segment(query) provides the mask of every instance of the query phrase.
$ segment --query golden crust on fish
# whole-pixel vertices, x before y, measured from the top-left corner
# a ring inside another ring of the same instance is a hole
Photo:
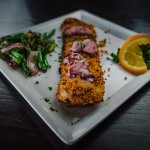
[[[63,102],[70,106],[81,106],[89,104],[98,103],[103,100],[104,90],[104,82],[102,77],[103,75],[102,69],[99,65],[99,62],[97,58],[95,57],[93,58],[87,58],[86,61],[88,62],[89,68],[89,69],[91,72],[96,78],[96,80],[92,83],[89,82],[81,79],[77,77],[75,78],[68,78],[67,76],[67,72],[68,68],[62,62],[61,67],[61,79],[57,92],[57,97],[60,102]]]
[[[85,58],[85,64],[86,64],[90,73],[94,76],[95,80],[92,81],[92,82],[82,79],[78,76],[72,77],[68,77],[68,71],[70,67],[69,65],[65,65],[65,58],[71,55],[72,51],[70,49],[72,46],[74,41],[89,39],[89,35],[72,35],[69,37],[64,36],[65,33],[64,33],[67,28],[78,25],[83,25],[89,28],[92,34],[91,39],[91,40],[96,41],[96,33],[93,26],[85,23],[84,22],[77,19],[71,18],[67,18],[63,23],[61,27],[62,28],[63,38],[63,50],[62,55],[63,53],[63,59],[60,67],[61,77],[59,85],[58,84],[57,95],[56,93],[59,102],[62,102],[69,106],[82,106],[97,103],[103,101],[104,91],[104,83],[103,76],[102,67],[100,66],[99,53],[92,54],[88,54],[83,52],[78,52],[78,54]]]

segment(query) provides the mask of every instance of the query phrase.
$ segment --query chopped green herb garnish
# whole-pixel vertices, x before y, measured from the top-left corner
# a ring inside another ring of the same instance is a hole
[[[82,44],[82,48],[84,48],[89,44]]]
[[[111,53],[111,55],[113,62],[118,63],[119,63],[118,55],[120,50],[120,48],[118,48],[117,54],[113,53]]]
[[[57,36],[58,39],[63,38],[61,36]]]
[[[113,62],[118,63],[119,62],[118,57],[116,54],[112,53],[111,52],[111,56],[113,60]]]
[[[48,87],[48,88],[51,92],[52,88],[52,87]]]
[[[61,62],[62,60],[62,55],[59,55],[58,60],[58,62]]]
[[[36,81],[35,84],[39,84],[39,81]]]
[[[81,120],[77,118],[77,119],[72,121],[67,125],[73,125],[79,122]]]
[[[52,111],[56,110],[54,108],[50,107],[50,110]]]
[[[124,77],[124,80],[127,80],[127,77]]]
[[[62,56],[59,56],[59,60],[63,59],[62,58]]]
[[[53,107],[48,108],[52,111],[58,112],[56,108],[55,110]]]
[[[45,103],[46,102],[49,102],[49,99],[48,98],[44,98]]]

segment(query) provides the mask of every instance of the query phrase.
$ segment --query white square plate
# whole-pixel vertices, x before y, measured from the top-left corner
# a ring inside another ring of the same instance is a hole
[[[92,14],[83,10],[77,11],[52,20],[29,28],[24,30],[25,31],[31,30],[39,32],[47,32],[56,27],[56,33],[54,37],[59,46],[53,54],[49,58],[49,63],[51,64],[52,68],[48,70],[48,72],[39,76],[30,78],[26,78],[18,71],[16,71],[9,67],[6,62],[0,60],[0,67],[1,71],[4,75],[25,99],[33,109],[41,118],[56,135],[65,143],[70,145],[78,141],[82,137],[90,131],[97,125],[101,122],[122,104],[132,95],[149,81],[150,71],[145,74],[137,76],[129,73],[124,70],[118,65],[113,63],[107,59],[108,55],[103,55],[101,61],[102,66],[105,71],[104,78],[107,79],[105,85],[105,91],[104,102],[96,105],[92,106],[77,108],[69,108],[57,102],[55,94],[56,94],[57,86],[58,85],[60,76],[58,70],[60,65],[58,61],[59,53],[61,53],[61,49],[62,41],[56,37],[61,36],[60,26],[63,20],[68,17],[74,17],[90,23],[94,25],[98,35],[97,41],[107,39],[106,45],[103,49],[108,51],[109,53],[116,52],[126,38],[136,33]],[[42,99],[46,97],[50,98],[50,103],[47,103]],[[59,112],[51,111],[49,108],[51,107],[56,108]],[[52,86],[52,91],[48,91],[48,86]],[[34,83],[39,80],[39,85]],[[110,31],[107,33],[104,31]],[[125,77],[127,78],[125,81]]]

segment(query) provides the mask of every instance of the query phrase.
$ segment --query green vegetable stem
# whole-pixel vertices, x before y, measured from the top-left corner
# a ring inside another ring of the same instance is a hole
[[[12,60],[16,62],[19,66],[21,66],[22,71],[23,71],[26,76],[30,76],[31,74],[30,70],[29,69],[26,64],[26,60],[24,56],[21,54],[15,51],[11,51],[11,53],[9,55],[11,59]]]
[[[38,63],[38,67],[41,71],[46,72],[47,70],[47,68],[43,60],[42,51],[41,53],[41,48],[38,48],[38,61],[37,65]]]
[[[52,53],[57,46],[57,45],[53,39],[52,38],[52,37],[55,33],[55,29],[54,29],[49,32],[42,33],[38,33],[30,31],[29,31],[25,33],[23,32],[11,35],[10,35],[0,38],[0,50],[4,48],[6,48],[12,44],[19,43],[23,44],[24,46],[24,48],[14,47],[11,49],[6,53],[1,53],[1,50],[0,53],[0,58],[4,60],[9,62],[9,64],[13,67],[17,67],[21,69],[26,76],[31,76],[32,74],[31,75],[32,69],[31,72],[29,67],[28,69],[27,63],[27,59],[31,51],[36,51],[38,52],[38,56],[35,60],[34,62],[39,71],[45,72],[51,67],[47,59],[47,54]]]

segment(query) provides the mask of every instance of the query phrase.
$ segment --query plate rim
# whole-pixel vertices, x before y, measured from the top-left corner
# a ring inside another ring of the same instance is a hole
[[[127,86],[131,85],[130,86],[134,89],[132,92],[130,91],[126,97],[123,98],[121,102],[119,101],[121,100],[117,99],[118,95],[118,92],[117,92],[112,96],[111,101],[113,101],[113,99],[118,100],[116,101],[120,102],[117,106],[117,107],[113,105],[113,103],[109,103],[109,105],[111,104],[111,111],[107,112],[107,114],[104,118],[100,120],[96,120],[96,124],[95,122],[94,125],[89,127],[86,131],[79,135],[78,137],[69,139],[65,137],[63,139],[63,135],[61,134],[52,127],[46,120],[36,109],[30,102],[27,97],[11,79],[5,72],[1,67],[0,67],[1,72],[13,86],[22,96],[26,101],[29,105],[47,126],[56,134],[58,138],[66,144],[69,145],[75,144],[78,141],[84,136],[88,133],[94,128],[98,125],[106,118],[111,114],[119,107],[125,102],[127,101],[129,97],[130,97],[147,83],[149,82],[150,71],[143,75],[138,76],[136,77],[127,84],[120,89],[121,91],[127,89]],[[50,20],[44,22],[24,29],[17,32],[12,33],[10,34],[14,34],[20,32],[26,31],[30,29],[31,30],[35,28],[39,27],[48,23],[51,24],[49,23],[55,22],[61,18],[67,17],[67,16],[78,13],[78,14],[90,16],[93,16],[93,20],[94,19],[98,21],[101,20],[108,24],[116,27],[120,30],[122,30],[126,31],[126,34],[134,35],[136,32],[132,31],[117,24],[105,19],[98,16],[85,10],[81,9],[76,11],[75,11]]]

